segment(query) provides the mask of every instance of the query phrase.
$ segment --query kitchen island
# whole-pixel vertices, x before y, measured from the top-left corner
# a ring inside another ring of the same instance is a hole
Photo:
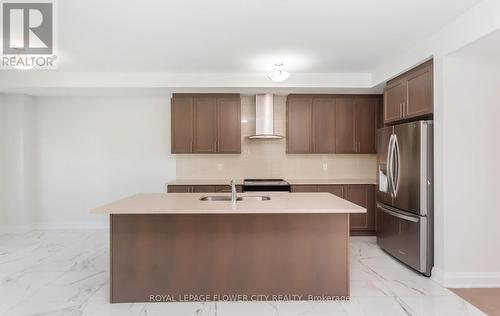
[[[363,208],[329,193],[288,193],[238,194],[244,199],[234,204],[230,201],[203,201],[199,199],[208,194],[187,193],[177,194],[146,193],[135,195],[92,210],[95,214],[110,214],[110,299],[111,303],[167,301],[226,300],[309,300],[342,298],[349,295],[349,244],[349,214],[367,212]],[[266,196],[269,200],[260,200],[254,196]],[[227,194],[209,194],[213,196],[227,196]]]

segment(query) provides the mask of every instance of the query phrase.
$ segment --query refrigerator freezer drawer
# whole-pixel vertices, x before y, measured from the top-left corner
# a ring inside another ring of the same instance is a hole
[[[432,256],[429,242],[428,222],[429,218],[425,216],[419,216],[406,212],[404,213],[392,207],[377,203],[377,244],[382,248],[397,259],[423,274],[430,275],[430,257]]]

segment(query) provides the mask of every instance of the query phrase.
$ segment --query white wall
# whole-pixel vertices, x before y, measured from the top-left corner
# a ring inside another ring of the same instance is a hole
[[[170,154],[170,112],[169,97],[98,97],[38,97],[36,104],[36,139],[37,143],[36,160],[38,199],[36,219],[42,226],[81,227],[107,223],[103,216],[89,214],[89,209],[138,192],[162,192],[166,181],[175,179],[175,157]]]
[[[500,176],[500,142],[498,138],[500,134],[499,120],[500,116],[500,55],[473,55],[458,53],[445,58],[444,65],[443,98],[444,103],[443,150],[443,183],[444,191],[443,202],[445,211],[444,218],[444,247],[446,251],[444,259],[444,281],[450,286],[458,286],[490,283],[500,287],[500,231],[498,227],[500,220],[499,180]]]
[[[3,95],[1,99],[0,110],[1,119],[0,134],[0,173],[1,177],[0,192],[0,227],[8,226],[13,231],[29,229],[33,214],[33,200],[31,199],[26,204],[25,196],[35,197],[34,192],[34,141],[33,135],[34,127],[34,102],[33,98],[22,95]]]
[[[500,29],[500,2],[496,0],[483,0],[438,32],[418,43],[396,56],[388,56],[387,62],[383,63],[372,71],[372,84],[379,84],[403,72],[429,58],[434,57],[434,191],[434,262],[433,279],[448,286],[453,278],[464,286],[473,283],[450,276],[446,277],[447,269],[445,265],[450,245],[445,245],[445,234],[452,223],[448,223],[446,214],[455,210],[445,207],[444,197],[448,195],[445,183],[449,181],[444,174],[444,167],[448,162],[445,158],[445,143],[444,134],[450,133],[445,130],[444,121],[446,116],[444,107],[444,89],[445,81],[449,79],[444,72],[444,61],[446,56]],[[482,283],[473,281],[477,286]],[[467,164],[462,168],[471,168]]]

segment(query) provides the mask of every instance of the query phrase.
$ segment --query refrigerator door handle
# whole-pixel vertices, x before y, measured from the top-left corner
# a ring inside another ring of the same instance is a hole
[[[393,159],[394,166],[396,171],[394,175],[394,197],[396,197],[398,192],[400,181],[400,173],[401,167],[400,169],[401,159],[399,145],[397,135],[394,135],[394,145],[393,143],[394,148],[394,152],[397,159]]]
[[[419,218],[408,216],[392,210],[386,206],[384,206],[379,203],[377,203],[377,207],[382,211],[392,216],[405,220],[417,223],[419,222]]]
[[[394,197],[395,193],[394,184],[394,168],[393,163],[394,165],[394,142],[395,134],[391,134],[389,141],[388,148],[388,155],[387,153],[388,158],[387,165],[388,183],[390,191],[391,196]]]

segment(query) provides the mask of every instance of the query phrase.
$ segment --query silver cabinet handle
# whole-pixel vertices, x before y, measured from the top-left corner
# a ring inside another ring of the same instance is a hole
[[[392,216],[409,221],[417,223],[419,222],[419,219],[417,218],[402,214],[389,208],[389,207],[381,205],[380,203],[377,203],[377,208],[386,213]]]

